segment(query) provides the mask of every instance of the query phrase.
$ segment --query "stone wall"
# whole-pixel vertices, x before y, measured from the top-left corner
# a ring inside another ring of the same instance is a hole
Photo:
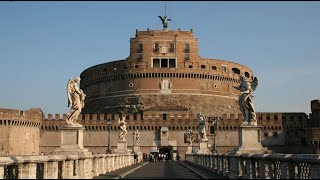
[[[30,155],[39,153],[40,139],[40,129],[42,121],[44,117],[42,111],[39,109],[32,109],[25,111],[18,110],[12,109],[0,109],[0,156],[11,155]]]

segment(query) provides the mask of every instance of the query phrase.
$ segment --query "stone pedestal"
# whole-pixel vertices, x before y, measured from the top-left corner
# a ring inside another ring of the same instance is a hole
[[[187,152],[184,154],[192,154],[192,152],[193,146],[189,144],[187,147]]]
[[[133,151],[136,153],[140,152],[140,145],[134,145]]]
[[[135,154],[136,153],[138,156],[138,162],[141,162],[143,159],[143,155],[141,151],[140,150],[140,145],[134,145],[134,150],[133,148]]]
[[[206,141],[201,141],[203,142],[199,142],[199,152],[198,150],[197,154],[211,154],[210,150],[208,148],[208,142]]]
[[[261,154],[268,153],[268,149],[262,146],[261,141],[261,126],[241,125],[238,130],[239,134],[239,147],[234,149],[231,151],[232,153],[241,154]]]
[[[90,151],[89,153],[87,148],[86,150],[83,146],[83,132],[84,128],[82,127],[64,127],[60,129],[61,137],[61,144],[59,148],[55,149],[55,154],[72,155],[73,155],[86,154],[84,155],[92,154]]]
[[[129,153],[129,152],[127,148],[127,141],[118,141],[117,146],[117,153],[120,154],[125,154]]]

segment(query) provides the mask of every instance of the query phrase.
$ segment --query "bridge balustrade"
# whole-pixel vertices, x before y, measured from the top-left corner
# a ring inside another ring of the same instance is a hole
[[[95,176],[121,168],[134,164],[134,158],[133,154],[95,154],[93,155],[65,155],[29,156],[10,156],[0,157],[0,179],[91,179]]]
[[[222,175],[231,179],[245,178],[246,179],[320,179],[320,155],[314,154],[240,154],[242,155],[228,153],[230,154],[186,154],[186,161],[218,174],[222,174]]]

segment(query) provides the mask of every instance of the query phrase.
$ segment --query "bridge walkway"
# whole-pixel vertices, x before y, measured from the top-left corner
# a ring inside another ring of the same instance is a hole
[[[223,179],[227,179],[229,178],[217,174],[196,166],[185,161],[162,161],[158,162],[141,162],[135,165],[128,166],[111,172],[94,177],[94,179],[168,179]]]

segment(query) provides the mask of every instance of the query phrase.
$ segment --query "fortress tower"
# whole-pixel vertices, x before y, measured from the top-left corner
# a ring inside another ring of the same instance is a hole
[[[135,37],[130,39],[130,55],[126,59],[114,61],[93,66],[85,70],[81,74],[81,87],[86,95],[85,106],[82,112],[84,114],[99,114],[118,113],[129,104],[133,107],[137,107],[137,111],[128,113],[142,113],[148,110],[165,112],[168,111],[176,111],[194,114],[200,112],[205,115],[209,115],[222,116],[222,114],[239,114],[238,99],[239,92],[231,86],[239,84],[239,74],[243,74],[247,77],[252,79],[253,75],[253,71],[247,67],[238,63],[222,60],[201,57],[198,52],[198,40],[194,35],[194,31],[170,30],[166,29],[160,30],[148,30],[144,31],[136,30]]]

